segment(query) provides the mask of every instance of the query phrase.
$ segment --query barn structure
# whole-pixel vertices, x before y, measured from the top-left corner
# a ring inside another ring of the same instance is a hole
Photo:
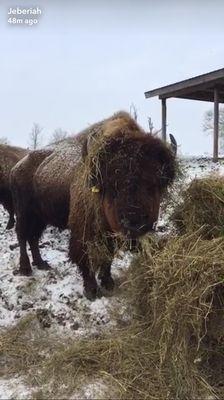
[[[162,137],[165,142],[166,140],[167,114],[167,98],[177,98],[194,100],[214,102],[214,123],[213,146],[213,160],[218,161],[218,151],[219,147],[218,143],[219,131],[219,103],[224,103],[224,68],[221,69],[217,70],[172,84],[158,88],[145,92],[145,97],[150,98],[156,96],[161,100],[162,114]]]

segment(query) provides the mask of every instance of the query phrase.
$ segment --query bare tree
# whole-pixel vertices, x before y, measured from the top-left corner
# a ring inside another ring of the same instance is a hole
[[[68,132],[60,128],[56,128],[58,129],[55,129],[53,133],[49,142],[49,144],[57,142],[63,140],[68,136]]]
[[[209,134],[213,134],[214,128],[214,112],[213,110],[209,110],[205,112],[204,116],[203,127],[203,131],[208,133]],[[219,114],[219,133],[221,149],[224,150],[224,107],[220,107]]]
[[[130,113],[133,117],[136,122],[138,118],[138,116],[137,109],[134,103],[132,103],[130,107]]]
[[[149,133],[153,135],[154,136],[159,136],[160,132],[161,134],[162,129],[155,129],[153,122],[151,117],[147,117],[149,129]],[[137,122],[138,116],[138,114],[137,109],[134,103],[132,103],[130,107],[130,113]]]
[[[148,117],[148,122],[149,130],[150,134],[153,134],[154,127],[151,117]]]
[[[153,135],[154,136],[161,136],[158,134],[160,134],[162,129],[155,129],[153,122],[151,117],[147,117],[149,129],[149,133]]]
[[[10,143],[7,137],[0,137],[0,144],[5,144],[6,145],[10,144]]]
[[[29,136],[29,145],[30,149],[35,150],[39,148],[40,148],[43,139],[41,133],[43,129],[38,123],[33,123],[33,126]]]

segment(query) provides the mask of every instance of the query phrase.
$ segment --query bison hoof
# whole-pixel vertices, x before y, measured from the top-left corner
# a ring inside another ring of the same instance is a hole
[[[84,289],[84,294],[87,299],[91,301],[97,300],[95,299],[98,298],[102,297],[102,293],[100,289],[101,288],[96,287],[92,288],[86,287]]]
[[[6,230],[9,230],[13,228],[14,226],[14,222],[16,221],[12,220],[9,220],[9,221],[6,227]]]
[[[20,268],[13,271],[13,275],[29,276],[33,275],[32,274],[32,272],[31,268],[21,268],[20,266]]]
[[[35,265],[38,269],[43,270],[50,270],[51,268],[47,261],[43,261],[36,263],[34,261],[33,265]]]
[[[115,285],[114,281],[112,277],[107,277],[105,278],[101,278],[101,286],[108,291],[112,291],[113,290]]]

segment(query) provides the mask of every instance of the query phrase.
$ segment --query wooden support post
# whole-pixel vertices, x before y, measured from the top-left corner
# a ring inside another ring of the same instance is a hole
[[[162,101],[162,139],[165,143],[166,141],[166,133],[167,117],[166,102],[166,98],[163,98]]]
[[[218,147],[219,129],[219,98],[218,89],[215,88],[214,91],[214,130],[213,153],[213,161],[216,162],[218,161]]]

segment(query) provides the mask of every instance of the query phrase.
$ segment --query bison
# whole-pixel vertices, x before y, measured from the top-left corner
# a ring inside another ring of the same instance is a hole
[[[9,213],[9,219],[7,224],[6,229],[11,229],[14,225],[15,220],[14,219],[14,210],[11,192],[10,187],[10,173],[13,166],[21,159],[26,155],[28,151],[24,149],[3,144],[0,144],[0,202]]]
[[[107,260],[103,265],[94,265],[88,253],[88,244],[93,242],[100,237],[105,239],[112,258],[115,234],[119,233],[123,237],[135,240],[148,232],[153,231],[158,218],[161,196],[174,179],[175,175],[175,157],[169,147],[160,140],[144,132],[130,115],[124,112],[118,112],[111,117],[89,127],[76,136],[67,139],[61,142],[52,149],[31,152],[19,163],[12,169],[12,189],[17,219],[16,228],[20,249],[20,262],[19,273],[28,275],[32,272],[26,248],[27,241],[30,246],[34,265],[41,269],[49,268],[48,263],[41,258],[38,245],[39,238],[47,225],[52,225],[61,229],[70,228],[69,256],[72,262],[77,264],[83,277],[85,296],[90,299],[95,299],[99,290],[95,275],[98,266],[102,289],[112,290],[114,284],[111,274],[111,260]]]

